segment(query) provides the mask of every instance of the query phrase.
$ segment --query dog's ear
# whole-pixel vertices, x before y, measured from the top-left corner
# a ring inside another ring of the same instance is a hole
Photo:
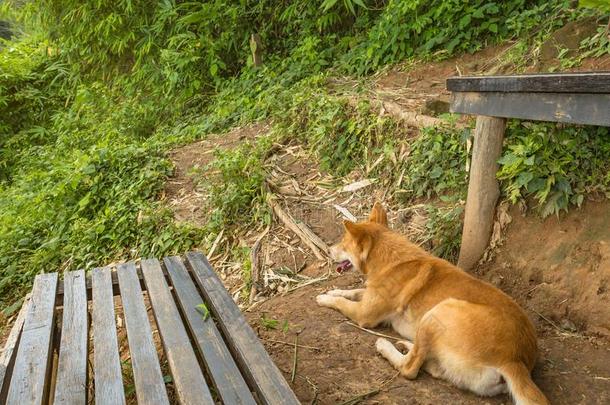
[[[350,235],[356,239],[360,239],[366,232],[364,228],[358,224],[348,220],[344,220],[343,223],[346,230]]]
[[[375,203],[369,216],[368,222],[372,222],[377,223],[383,225],[387,227],[388,225],[387,213],[383,207],[379,202],[375,202]]]

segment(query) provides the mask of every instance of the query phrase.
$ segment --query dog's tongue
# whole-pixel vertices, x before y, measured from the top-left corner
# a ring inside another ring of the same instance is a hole
[[[344,260],[337,266],[336,270],[338,273],[342,273],[352,267],[352,265],[350,261],[348,260]]]

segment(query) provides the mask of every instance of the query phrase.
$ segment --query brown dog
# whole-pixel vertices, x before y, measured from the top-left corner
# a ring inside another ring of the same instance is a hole
[[[377,339],[376,350],[408,379],[415,379],[421,367],[434,377],[447,380],[461,388],[468,389],[480,395],[489,396],[509,392],[518,404],[548,404],[548,400],[531,379],[530,374],[537,356],[537,346],[534,328],[524,311],[508,296],[493,286],[475,278],[448,262],[430,254],[387,227],[387,214],[380,204],[376,203],[367,222],[357,223],[345,221],[345,234],[341,242],[331,248],[331,256],[345,268],[351,264],[367,276],[366,288],[351,290],[333,290],[316,297],[319,305],[335,309],[363,327],[374,327],[384,322],[390,323],[395,330],[411,342],[401,342],[410,351],[404,356],[387,339]]]

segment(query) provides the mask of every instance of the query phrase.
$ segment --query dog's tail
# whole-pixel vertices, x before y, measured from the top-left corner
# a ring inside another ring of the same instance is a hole
[[[499,371],[506,381],[510,392],[517,405],[549,405],[549,401],[532,380],[529,371],[522,362],[511,362],[499,368]]]

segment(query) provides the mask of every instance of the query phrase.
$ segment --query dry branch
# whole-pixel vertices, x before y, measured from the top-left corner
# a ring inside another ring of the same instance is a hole
[[[305,243],[318,259],[322,260],[326,260],[325,256],[328,251],[328,246],[314,233],[310,230],[308,226],[301,222],[298,222],[276,202],[273,195],[269,193],[267,198],[267,202],[277,217],[293,232]]]
[[[261,242],[264,237],[268,232],[270,228],[268,225],[265,230],[258,236],[251,250],[251,278],[252,282],[249,299],[249,304],[253,304],[252,303],[258,292],[258,287],[260,280],[260,273],[258,257],[258,253],[260,249]]]
[[[410,111],[406,111],[397,103],[390,101],[383,101],[381,103],[384,109],[391,115],[397,118],[407,125],[420,128],[423,127],[436,127],[445,125],[447,123],[441,119]]]
[[[359,326],[351,322],[347,321],[346,320],[346,324],[376,336],[382,337],[395,340],[400,340],[399,338],[381,333],[365,328]]]

